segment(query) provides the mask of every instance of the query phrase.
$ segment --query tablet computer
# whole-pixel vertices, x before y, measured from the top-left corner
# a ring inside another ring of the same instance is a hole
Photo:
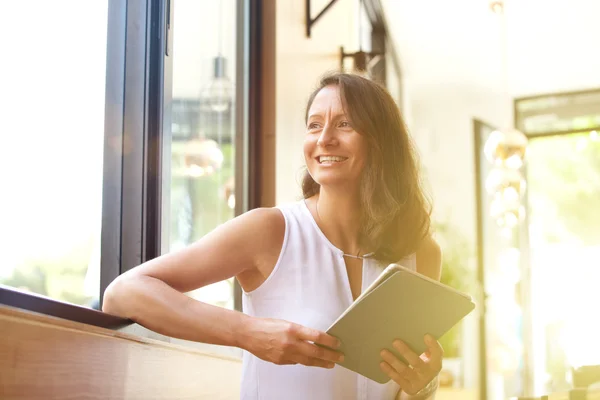
[[[379,383],[385,383],[391,379],[379,367],[381,360],[380,351],[385,348],[395,354],[400,360],[405,361],[391,345],[396,338],[402,340],[418,354],[423,353],[427,348],[424,342],[424,335],[429,334],[438,339],[476,307],[470,296],[397,264],[390,264],[380,275],[326,331],[341,340],[341,351],[345,356],[340,365]]]

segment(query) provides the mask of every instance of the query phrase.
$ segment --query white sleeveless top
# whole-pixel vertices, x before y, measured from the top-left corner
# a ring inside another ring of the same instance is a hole
[[[353,301],[345,263],[342,251],[334,246],[321,231],[304,201],[278,207],[285,218],[285,235],[280,256],[271,274],[261,286],[252,292],[243,292],[243,309],[246,314],[259,317],[282,319],[316,329],[325,331]],[[298,365],[278,365],[264,361],[244,350],[241,389],[241,399],[246,400],[356,400],[375,400],[394,399],[400,388],[393,380],[385,384],[380,384],[338,365],[331,369]],[[365,258],[363,262],[361,292],[387,267],[373,259]],[[416,260],[414,254],[399,262],[407,268],[416,269]]]

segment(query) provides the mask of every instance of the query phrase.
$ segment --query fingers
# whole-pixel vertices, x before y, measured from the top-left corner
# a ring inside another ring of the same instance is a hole
[[[425,335],[425,340],[424,338],[425,343],[428,347],[427,354],[428,352],[429,363],[431,368],[437,371],[441,370],[444,351],[441,345],[433,336],[429,335]]]
[[[335,361],[340,359],[341,353],[325,349],[303,341],[298,340],[294,343],[289,343],[284,346],[283,351],[277,355],[274,359],[268,360],[280,365],[290,365],[299,364],[307,366],[313,366],[325,368],[335,368]]]
[[[289,360],[293,363],[309,366],[314,366],[326,368],[333,368],[337,362],[342,362],[344,358],[343,354],[332,349],[339,348],[340,343],[338,339],[321,331],[296,324],[290,324],[288,327],[288,336],[291,341],[287,343],[291,345],[289,351]]]
[[[400,375],[404,379],[410,380],[416,378],[416,373],[410,368],[389,351],[387,350],[382,350],[380,354],[383,359],[385,364],[390,367]]]
[[[307,357],[336,363],[344,361],[344,357],[342,353],[322,347],[303,341],[299,341],[297,348],[300,354]]]
[[[398,339],[393,342],[393,346],[399,353],[409,364],[418,374],[425,374],[427,371],[427,365],[420,356],[410,349],[408,345]]]
[[[381,361],[380,366],[381,370],[393,380],[400,385],[401,388],[406,389],[411,388],[412,384],[410,380],[406,378],[404,374],[402,374],[389,364],[385,361]]]
[[[324,368],[331,369],[335,367],[335,363],[321,359],[308,357],[299,354],[295,354],[297,355],[292,356],[291,361],[292,364],[299,364],[307,366]]]
[[[395,340],[392,345],[397,351],[408,363],[404,363],[390,351],[386,349],[382,350],[380,354],[383,360],[379,365],[382,371],[401,386],[403,391],[409,394],[414,394],[430,385],[441,369],[443,350],[441,345],[430,335],[426,335],[424,341],[427,346],[427,350],[422,354],[418,355],[406,344],[400,340]]]
[[[340,344],[338,339],[321,331],[294,324],[292,327],[295,331],[296,336],[300,339],[306,341],[310,341],[330,348],[335,349],[339,348]]]

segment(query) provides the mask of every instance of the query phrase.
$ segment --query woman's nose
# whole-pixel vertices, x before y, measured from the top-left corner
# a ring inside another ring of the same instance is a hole
[[[323,146],[323,147],[335,144],[336,140],[335,133],[335,129],[328,124],[324,127],[318,140],[317,143],[318,146]]]

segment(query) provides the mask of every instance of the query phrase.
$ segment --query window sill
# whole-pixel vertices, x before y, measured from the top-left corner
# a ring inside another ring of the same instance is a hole
[[[33,293],[27,293],[4,285],[0,285],[0,305],[4,305],[37,313],[60,318],[72,321],[109,329],[118,329],[133,324],[131,320],[124,319],[89,308],[56,300],[40,295]]]
[[[180,347],[198,351],[207,355],[230,358],[234,360],[241,360],[242,354],[241,350],[236,348],[199,343],[172,338],[152,331],[130,320],[121,318],[93,309],[56,300],[34,293],[27,293],[4,285],[0,285],[0,306],[7,306],[11,308],[32,312],[45,316],[60,318],[68,322],[76,322],[112,330],[131,337],[155,340],[172,344]]]

